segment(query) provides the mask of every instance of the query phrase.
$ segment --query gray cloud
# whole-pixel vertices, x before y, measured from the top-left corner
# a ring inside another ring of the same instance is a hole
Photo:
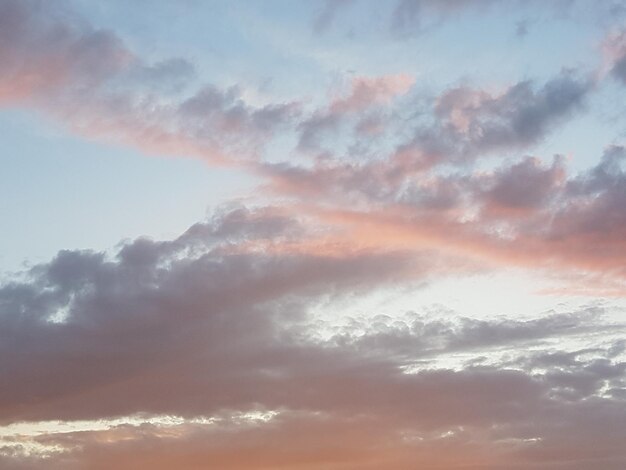
[[[383,316],[360,321],[323,341],[316,333],[310,309],[323,299],[362,293],[374,287],[428,273],[419,258],[396,252],[369,254],[357,251],[338,256],[288,251],[289,243],[307,233],[308,225],[277,208],[251,210],[241,208],[220,213],[171,241],[138,240],[125,244],[114,257],[92,252],[62,251],[51,261],[0,287],[0,367],[3,377],[11,377],[11,386],[0,389],[0,417],[5,424],[17,421],[92,419],[131,415],[174,415],[188,418],[224,416],[217,427],[188,422],[172,429],[173,435],[155,424],[125,425],[107,431],[108,439],[98,430],[66,434],[46,433],[23,442],[62,446],[65,451],[46,460],[29,457],[10,446],[1,452],[7,468],[21,463],[32,468],[99,468],[103,454],[118,468],[146,465],[167,467],[178,458],[181,469],[223,461],[221,468],[254,468],[290,466],[361,468],[368,461],[408,469],[418,458],[435,465],[429,456],[450,438],[461,457],[469,447],[496,450],[520,468],[534,468],[527,459],[535,459],[539,469],[554,463],[573,470],[561,456],[540,456],[539,448],[553,454],[575,440],[580,461],[624,462],[625,457],[617,438],[626,432],[622,422],[626,367],[620,360],[620,341],[596,346],[583,353],[558,352],[565,359],[548,361],[550,340],[580,339],[623,327],[604,323],[597,308],[569,314],[552,314],[533,320],[481,320],[409,316],[405,322]],[[497,347],[511,358],[491,365],[466,365],[457,370],[430,363],[460,353],[478,358]],[[249,425],[231,414],[248,410],[277,410],[280,416],[266,424]],[[613,416],[606,425],[616,440],[598,440],[598,419]],[[310,439],[319,440],[319,463],[310,461]],[[346,439],[343,455],[332,452],[339,434]],[[355,451],[381,441],[363,461]],[[477,461],[476,468],[497,468],[501,461]],[[537,351],[531,361],[519,349],[532,346]],[[538,444],[508,445],[532,437],[541,439]],[[238,457],[244,448],[254,456],[254,460]],[[593,451],[600,443],[606,451],[599,457]],[[266,251],[268,241],[284,250]],[[405,366],[418,367],[414,373],[402,372]],[[291,450],[280,453],[276,443]]]
[[[559,189],[565,178],[565,169],[562,157],[555,157],[551,167],[542,167],[540,161],[535,158],[528,157],[510,167],[498,170],[493,176],[493,182],[484,194],[486,204],[497,209],[508,210],[521,210],[544,209],[548,206],[550,199],[558,195]]]
[[[22,417],[60,417],[65,412],[76,417],[133,412],[143,404],[167,412],[167,395],[160,396],[150,405],[141,398],[151,380],[170,380],[161,368],[179,377],[179,385],[198,397],[218,385],[209,383],[232,367],[243,367],[239,380],[249,380],[260,374],[244,364],[256,356],[258,367],[288,346],[271,343],[280,323],[286,326],[299,320],[302,300],[310,296],[363,288],[371,282],[396,279],[413,264],[410,257],[391,253],[380,255],[356,254],[338,258],[309,254],[275,255],[237,250],[237,246],[260,242],[263,236],[279,241],[278,233],[289,235],[285,228],[294,224],[268,212],[252,213],[238,209],[206,225],[196,225],[176,240],[164,243],[141,239],[122,247],[113,260],[94,252],[61,251],[50,263],[32,268],[29,281],[8,283],[0,288],[2,319],[1,364],[3,375],[12,377],[12,386],[0,392],[4,420]],[[121,397],[112,392],[107,398],[88,397],[102,388],[114,387],[121,394],[125,382],[146,373],[145,384]],[[96,409],[83,409],[75,395],[80,391]],[[209,376],[195,376],[194,367],[208,367],[214,370]],[[188,402],[193,409],[194,397],[181,398],[177,404]],[[230,400],[228,392],[224,391],[221,399]]]
[[[603,239],[606,249],[620,246],[626,231],[626,174],[623,168],[623,163],[626,159],[626,150],[620,146],[611,146],[605,152],[600,162],[588,172],[569,182],[567,189],[567,195],[570,203],[559,211],[553,222],[553,229],[555,236],[570,236],[599,237]]]
[[[592,88],[592,83],[569,73],[565,73],[548,81],[540,87],[529,81],[522,81],[510,87],[502,94],[494,96],[481,90],[464,87],[449,90],[440,96],[435,110],[438,117],[443,120],[444,126],[440,129],[420,131],[432,135],[432,139],[438,140],[444,154],[449,153],[470,156],[481,155],[491,152],[523,149],[538,143],[556,126],[580,109]],[[420,134],[415,140],[419,146]]]

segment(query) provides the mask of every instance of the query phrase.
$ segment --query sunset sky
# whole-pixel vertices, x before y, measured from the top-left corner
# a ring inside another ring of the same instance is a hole
[[[188,470],[626,470],[626,0],[0,0],[0,470]]]

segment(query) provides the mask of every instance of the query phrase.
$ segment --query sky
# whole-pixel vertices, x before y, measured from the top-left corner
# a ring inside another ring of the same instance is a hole
[[[154,469],[285,470],[623,470],[626,466],[626,28],[625,0],[213,0],[0,0],[0,468],[8,470]]]

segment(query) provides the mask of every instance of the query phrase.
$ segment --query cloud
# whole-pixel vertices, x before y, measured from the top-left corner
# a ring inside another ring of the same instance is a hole
[[[503,213],[512,213],[547,208],[551,198],[556,196],[565,179],[565,169],[562,158],[557,156],[550,167],[544,168],[538,158],[528,157],[509,167],[497,170],[493,176],[493,181],[488,189],[484,193],[484,202],[488,207],[488,209]]]
[[[12,383],[0,391],[0,419],[5,425],[25,421],[42,430],[26,435],[3,430],[0,446],[4,467],[57,468],[132,468],[138,466],[193,468],[220,461],[220,468],[361,468],[374,467],[410,468],[417,462],[463,469],[470,460],[476,468],[496,468],[506,461],[525,469],[559,464],[575,470],[562,456],[575,451],[579,461],[616,465],[626,459],[619,437],[624,434],[623,393],[626,384],[623,345],[611,337],[625,327],[605,321],[599,307],[525,320],[482,320],[415,314],[395,318],[380,316],[357,318],[342,327],[320,323],[312,311],[321,303],[331,309],[333,299],[362,295],[375,287],[423,279],[431,269],[418,255],[388,247],[385,251],[362,250],[357,243],[332,253],[294,250],[292,243],[308,238],[321,245],[319,226],[304,216],[295,217],[282,207],[223,210],[169,242],[141,238],[125,244],[113,255],[84,251],[62,251],[53,259],[0,286],[0,370]],[[128,424],[82,424],[84,431],[62,432],[37,422],[111,419],[117,417]],[[567,342],[593,344],[585,350],[565,350]],[[615,439],[600,439],[602,425]],[[170,424],[163,416],[177,416]],[[444,363],[456,357],[456,365]]]
[[[413,88],[414,79],[405,75],[392,75],[376,77],[357,77],[353,79],[349,90],[330,99],[328,104],[303,115],[296,127],[297,149],[306,155],[323,161],[314,164],[329,166],[337,165],[367,166],[369,161],[376,161],[374,165],[383,166],[380,162],[389,161],[388,167],[401,166],[408,176],[438,166],[458,166],[461,170],[480,160],[495,156],[505,157],[540,145],[556,129],[579,114],[584,108],[588,98],[595,88],[595,82],[566,70],[541,84],[531,80],[520,81],[496,91],[466,86],[450,87],[434,97],[424,93],[409,93]],[[296,159],[285,160],[278,163],[285,167],[295,165]]]
[[[193,85],[195,67],[184,58],[172,58],[149,64],[131,51],[121,39],[111,31],[96,29],[60,4],[33,0],[22,1],[2,0],[0,4],[1,37],[0,56],[3,66],[0,72],[0,105],[12,106],[17,104],[35,108],[59,120],[76,133],[88,137],[115,140],[139,148],[148,153],[195,156],[216,162],[251,158],[266,140],[298,110],[295,103],[279,103],[255,108],[243,100],[241,88],[235,86],[225,90],[209,85],[192,92],[185,91]]]
[[[621,250],[623,236],[626,232],[626,213],[624,209],[624,203],[626,199],[626,174],[623,168],[623,163],[626,159],[626,149],[621,146],[610,146],[605,152],[599,164],[583,175],[568,183],[567,193],[569,200],[569,204],[565,206],[557,213],[552,226],[554,237],[580,241],[579,249],[584,249],[582,245],[583,241],[601,243],[602,248],[595,248],[609,257],[611,252],[615,255]]]
[[[297,149],[309,156],[338,157],[341,146],[346,146],[346,152],[371,153],[389,152],[389,145],[396,145],[397,152],[417,152],[428,155],[428,161],[464,161],[494,153],[524,149],[540,143],[551,130],[579,110],[593,87],[592,82],[567,71],[539,86],[531,81],[518,82],[499,93],[463,86],[448,90],[438,97],[429,109],[414,109],[407,119],[408,96],[415,79],[405,74],[354,77],[344,90],[318,109],[306,110],[299,102],[278,102],[255,106],[244,100],[245,90],[236,85],[223,89],[211,84],[196,86],[194,65],[182,58],[172,58],[150,63],[138,56],[113,32],[95,28],[72,12],[47,2],[3,0],[1,6],[5,23],[0,53],[4,66],[0,74],[0,104],[33,107],[60,121],[73,131],[87,137],[117,141],[142,149],[145,153],[201,157],[214,163],[241,167],[265,158],[265,147],[280,133],[283,137],[295,134]],[[436,3],[436,8],[455,9],[463,6],[465,2]],[[414,135],[407,140],[396,141],[397,136],[404,136],[411,127]],[[425,115],[431,117],[428,124],[422,122]]]
[[[595,290],[602,295],[623,295],[625,275],[623,268],[624,208],[623,173],[624,150],[620,145],[608,147],[599,164],[578,175],[568,176],[565,160],[557,155],[549,165],[536,157],[525,157],[488,171],[449,171],[443,174],[427,154],[416,152],[396,153],[388,159],[351,163],[321,161],[308,167],[282,164],[265,165],[262,171],[270,180],[269,190],[281,195],[290,195],[303,210],[323,223],[344,229],[344,238],[372,250],[393,246],[403,250],[429,250],[433,253],[450,254],[467,262],[485,266],[515,266],[525,269],[536,269],[569,283],[586,294]]]
[[[623,84],[626,84],[626,31],[622,30],[608,35],[603,44],[604,53],[608,62],[608,67],[610,72],[617,80]]]
[[[245,399],[249,392],[232,390],[236,383],[264,376],[262,363],[289,350],[288,344],[274,344],[274,335],[284,334],[277,326],[299,322],[303,300],[314,295],[332,295],[412,275],[415,260],[401,253],[357,253],[329,256],[279,250],[275,255],[255,245],[265,241],[279,244],[282,236],[289,237],[285,219],[270,212],[250,213],[238,209],[206,225],[196,225],[176,240],[160,243],[143,238],[122,247],[113,260],[101,253],[62,251],[49,263],[33,268],[26,282],[10,282],[0,289],[2,312],[2,370],[13,378],[11,387],[0,392],[1,419],[78,417],[97,417],[99,413],[114,415],[137,411],[144,405],[156,412],[179,412],[168,407],[169,385],[156,387],[164,391],[146,402],[142,395],[162,381],[177,376],[177,405],[205,408],[203,395],[215,393],[217,401]],[[221,373],[228,384],[229,369],[242,367],[231,385],[219,384]],[[195,367],[207,368],[208,375],[196,375]]]
[[[380,115],[384,109],[389,107],[394,99],[406,94],[414,84],[414,79],[407,74],[397,74],[374,77],[357,76],[352,79],[346,91],[331,99],[328,105],[314,111],[299,122],[297,129],[299,133],[298,140],[298,149],[307,152],[315,152],[320,150],[323,141],[329,137],[335,135],[341,130],[345,130],[346,125],[353,123],[359,132],[367,128],[367,121],[376,122],[379,127],[384,126],[384,117]]]
[[[520,469],[564,468],[570,470],[583,470],[589,462],[617,470],[626,457],[620,444],[624,434],[623,401],[607,397],[559,395],[558,391],[584,390],[589,382],[581,379],[592,372],[598,385],[608,378],[623,377],[623,365],[604,363],[605,372],[599,372],[598,362],[590,361],[560,370],[559,376],[502,369],[483,368],[460,371],[440,370],[405,376],[389,374],[361,363],[362,374],[352,368],[333,372],[344,375],[333,395],[339,406],[326,405],[325,411],[283,410],[268,419],[240,418],[235,414],[171,425],[148,424],[116,426],[104,431],[90,431],[39,435],[33,440],[43,446],[58,446],[65,451],[44,460],[22,457],[25,461],[51,468],[104,468],[108,464],[123,469],[139,466],[193,468],[218,462],[221,468],[373,468],[384,465],[388,468],[409,469],[416,465],[449,468],[497,469],[504,465]],[[313,395],[334,383],[326,376],[304,384]],[[386,380],[374,386],[374,378]]]
[[[77,22],[63,21],[70,14],[59,9],[49,9],[45,2],[31,0],[23,1],[4,0],[0,5],[2,44],[0,48],[0,56],[4,65],[0,74],[0,99],[8,103],[57,92],[68,87],[79,89],[89,89],[100,85],[114,76],[123,72],[135,59],[132,54],[115,35],[107,31],[91,29]]]
[[[322,8],[313,20],[313,31],[318,34],[322,34],[328,30],[332,24],[335,18],[341,10],[349,6],[354,0],[326,0]]]
[[[593,84],[589,81],[578,78],[570,73],[564,73],[546,82],[539,89],[531,81],[523,81],[509,87],[499,94],[492,94],[480,89],[461,87],[448,90],[439,97],[435,110],[436,116],[444,122],[442,128],[428,132],[434,133],[434,138],[441,141],[441,147],[449,149],[463,155],[482,155],[489,152],[521,149],[539,143],[551,129],[580,109]]]
[[[447,90],[426,110],[417,102],[414,109],[407,111],[409,99],[405,99],[415,80],[406,74],[354,77],[345,91],[317,109],[306,110],[300,102],[279,102],[257,105],[247,102],[241,85],[221,88],[212,84],[196,85],[194,65],[182,58],[175,57],[151,63],[138,56],[113,32],[96,28],[60,4],[30,0],[25,1],[3,0],[0,6],[4,23],[0,53],[4,68],[0,73],[0,103],[31,107],[57,119],[73,131],[84,136],[121,142],[152,154],[195,156],[220,164],[240,166],[263,159],[266,146],[280,133],[283,138],[295,134],[297,149],[310,156],[337,157],[344,143],[348,152],[376,154],[389,151],[389,145],[395,144],[398,152],[418,151],[433,160],[449,162],[478,158],[494,153],[521,150],[540,143],[550,131],[580,110],[593,87],[593,82],[567,71],[541,85],[529,80],[516,83],[497,93],[467,86]],[[401,2],[398,7],[452,12],[486,2],[454,1],[440,2]],[[405,136],[412,127],[413,131],[409,139],[397,141],[398,136]],[[326,7],[332,11],[342,5],[331,2]]]
[[[496,91],[465,85],[449,89],[433,99],[413,95],[414,79],[406,75],[356,76],[324,105],[306,112],[300,103],[250,104],[242,87],[195,86],[195,66],[181,57],[147,63],[111,31],[96,29],[58,4],[34,0],[0,0],[0,104],[32,107],[60,120],[82,135],[120,140],[149,152],[191,155],[245,167],[263,178],[265,193],[279,197],[282,206],[222,209],[171,241],[142,238],[121,244],[115,253],[63,250],[50,260],[0,284],[0,372],[9,386],[0,387],[0,467],[6,468],[171,468],[408,469],[412,468],[562,470],[623,469],[626,464],[626,371],[623,324],[610,320],[599,305],[569,311],[550,311],[528,318],[477,319],[438,312],[410,312],[393,316],[350,313],[339,318],[334,308],[381,289],[417,288],[437,278],[497,268],[521,268],[538,275],[556,276],[567,287],[624,296],[626,209],[625,149],[617,144],[607,148],[597,165],[577,175],[569,175],[563,156],[547,161],[533,154],[481,167],[487,156],[530,150],[582,107],[597,83],[568,71],[542,83],[525,79]],[[402,1],[396,5],[395,26],[400,32],[421,26],[491,1]],[[285,127],[305,158],[263,160],[263,146]],[[313,28],[323,33],[345,2],[326,2]],[[613,75],[620,80],[620,35],[608,43]],[[327,149],[332,138],[347,144],[347,155]]]

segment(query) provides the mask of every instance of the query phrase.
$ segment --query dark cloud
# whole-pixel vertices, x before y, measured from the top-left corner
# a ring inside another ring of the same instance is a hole
[[[251,379],[261,373],[264,362],[288,346],[272,343],[280,324],[288,325],[300,319],[301,302],[312,295],[330,294],[357,289],[369,283],[395,279],[411,267],[410,258],[392,253],[378,255],[356,254],[336,258],[314,254],[268,254],[253,248],[264,239],[279,243],[281,233],[288,237],[292,222],[270,212],[251,213],[242,209],[228,213],[207,225],[196,225],[176,240],[164,243],[141,239],[122,247],[114,260],[93,252],[62,251],[50,263],[33,268],[28,281],[5,284],[0,290],[0,304],[2,308],[2,372],[12,378],[12,386],[0,392],[4,420],[19,417],[58,417],[65,413],[80,417],[94,417],[99,413],[118,414],[138,411],[151,380],[169,380],[165,371],[178,377],[179,385],[196,397],[181,398],[176,402],[193,404],[209,388],[218,387],[218,376],[232,368],[242,367],[234,381]],[[166,394],[144,403],[155,411],[164,405],[168,409]],[[194,367],[206,368],[208,375],[195,376]],[[256,357],[260,361],[257,366],[244,364]],[[97,397],[103,389],[111,389],[107,397]],[[225,390],[219,393],[226,400],[231,393]],[[76,394],[83,394],[86,402],[82,404]],[[96,409],[81,408],[91,402]],[[118,395],[126,387],[130,387],[124,396]]]
[[[285,410],[268,422],[242,422],[226,415],[214,425],[188,423],[168,428],[147,424],[139,426],[119,426],[106,431],[48,434],[37,437],[36,442],[43,445],[56,445],[69,450],[46,460],[29,460],[35,468],[45,462],[46,468],[105,468],[107,464],[123,469],[140,465],[152,468],[198,468],[219,462],[220,468],[339,468],[354,469],[379,467],[409,469],[416,465],[450,468],[496,469],[501,468],[582,470],[592,462],[605,468],[618,470],[626,459],[621,444],[625,434],[623,401],[587,393],[606,379],[623,375],[623,364],[605,363],[600,359],[582,366],[546,374],[531,374],[510,369],[472,368],[463,371],[439,370],[410,375],[386,374],[370,365],[360,373],[354,369],[332,370],[345,376],[334,385],[329,375],[318,376],[299,391],[319,392],[322,387],[338,387],[333,395],[337,406],[311,410]]]
[[[565,180],[565,169],[562,157],[556,157],[550,167],[542,167],[540,161],[536,158],[528,157],[508,168],[498,170],[493,176],[493,181],[484,194],[486,204],[496,210],[509,211],[522,210],[545,209],[549,203],[549,199],[554,197],[558,194],[558,190]]]
[[[599,308],[526,320],[447,318],[411,315],[404,320],[379,316],[356,321],[324,340],[309,309],[321,300],[363,293],[374,287],[426,274],[419,257],[392,251],[373,253],[345,250],[340,256],[293,250],[290,246],[310,233],[310,225],[277,208],[236,209],[221,212],[170,242],[141,239],[125,244],[114,257],[92,252],[62,251],[51,261],[0,287],[0,367],[3,377],[11,377],[11,386],[0,389],[0,417],[5,424],[18,421],[94,419],[128,416],[174,415],[188,418],[219,418],[216,426],[190,420],[166,429],[157,424],[123,425],[108,430],[60,434],[50,431],[35,437],[2,442],[2,458],[8,469],[21,463],[32,468],[98,468],[106,463],[119,468],[171,466],[176,460],[180,468],[200,468],[208,462],[222,462],[220,468],[262,468],[266,467],[361,468],[375,464],[409,469],[416,461],[460,469],[460,459],[472,458],[468,447],[501,455],[520,468],[534,468],[526,459],[536,459],[537,465],[568,465],[562,454],[541,457],[540,448],[552,454],[576,440],[580,461],[625,461],[618,437],[625,434],[622,403],[626,366],[619,360],[621,343],[599,345],[583,353],[550,352],[547,345],[553,339],[578,341],[611,328],[614,333],[624,327],[604,322]],[[508,362],[450,368],[439,363],[461,353],[478,358],[495,349],[509,356]],[[66,449],[43,460],[26,456],[20,447],[34,443]],[[236,416],[247,411],[271,410],[280,414],[266,422]],[[614,440],[598,440],[599,419],[606,416]],[[455,460],[432,458],[446,442],[455,449]],[[497,468],[501,460],[478,460],[475,468]],[[531,346],[538,352],[529,360],[519,350]],[[605,452],[599,457],[593,450],[601,443]]]
[[[567,194],[570,203],[557,213],[553,223],[554,236],[583,237],[589,239],[603,239],[604,249],[617,248],[621,245],[626,229],[626,174],[623,168],[623,163],[626,159],[626,150],[620,146],[611,146],[605,152],[599,164],[588,172],[569,182]]]

